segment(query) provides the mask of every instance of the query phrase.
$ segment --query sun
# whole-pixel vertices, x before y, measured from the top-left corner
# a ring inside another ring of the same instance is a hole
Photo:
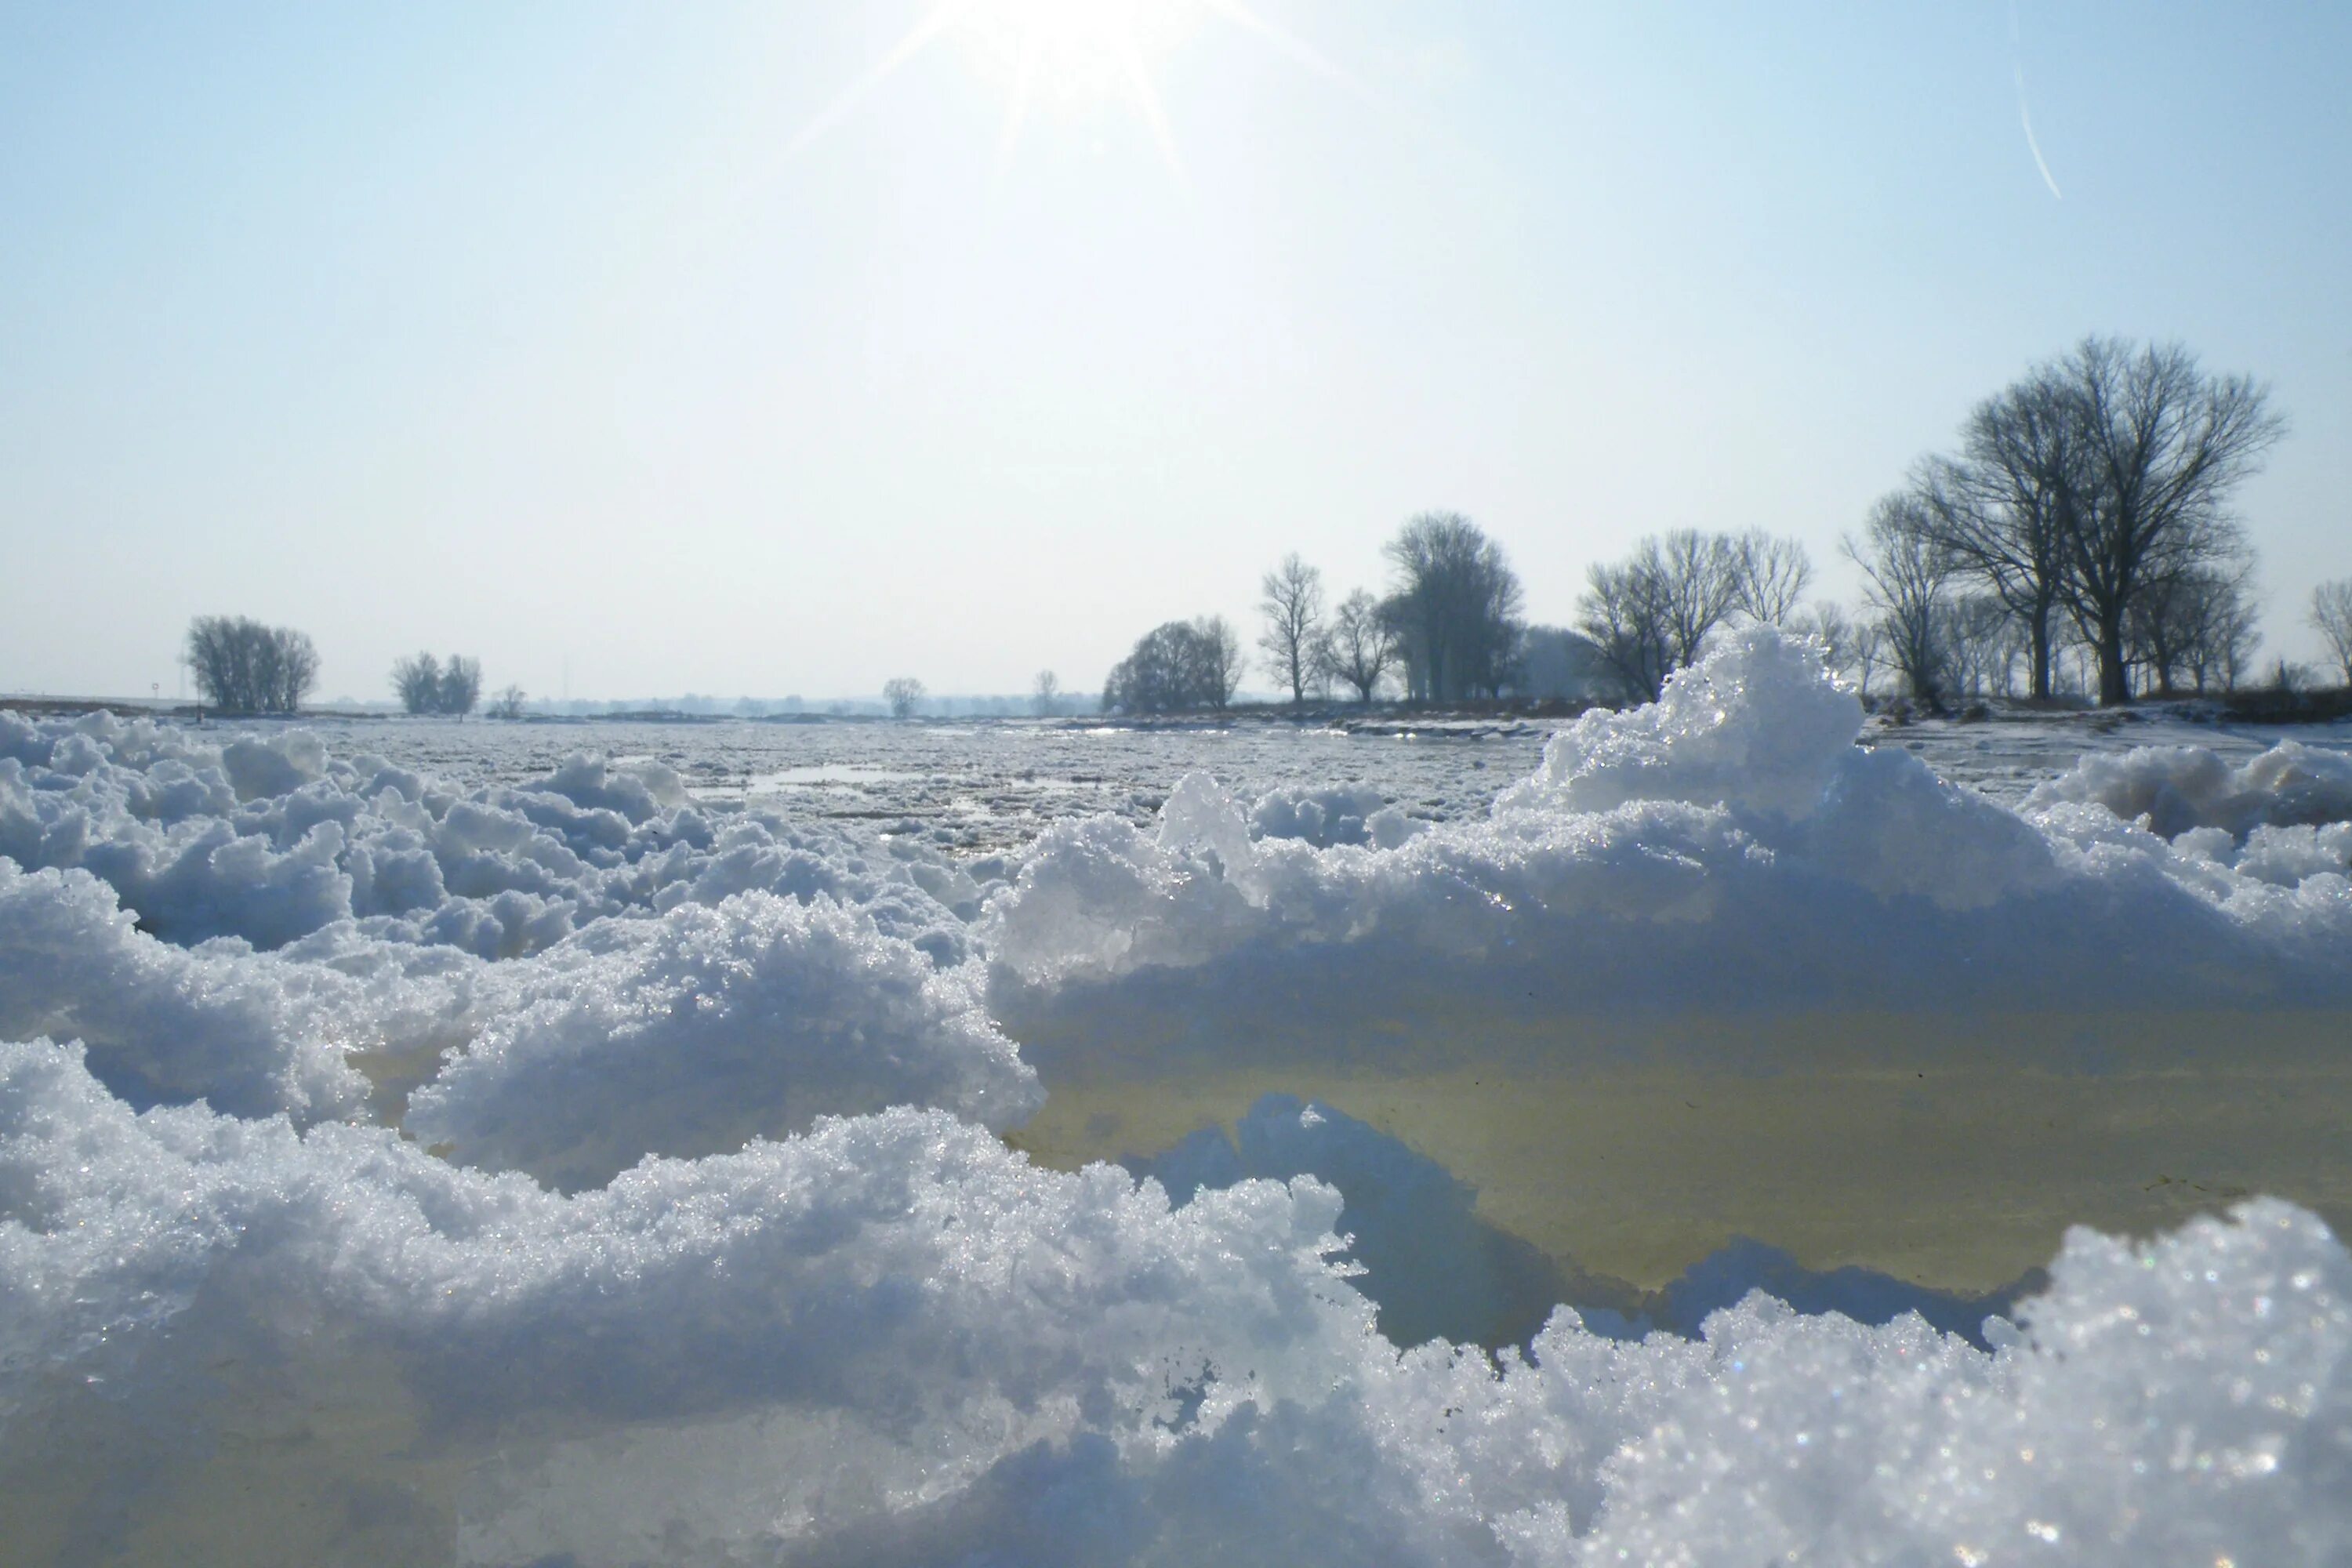
[[[1150,71],[1178,46],[1198,20],[1202,8],[1195,0],[974,0],[958,29],[990,65],[1013,71],[1017,86],[1037,105],[1058,102],[1083,109],[1115,103],[1132,104],[1139,75],[1148,82]]]
[[[877,65],[842,91],[785,150],[793,155],[837,124],[900,67],[942,40],[961,41],[982,68],[1005,81],[1005,108],[996,144],[1000,173],[1029,124],[1034,118],[1077,119],[1113,108],[1133,114],[1148,127],[1172,176],[1182,179],[1182,163],[1155,83],[1155,69],[1203,19],[1214,17],[1256,36],[1315,73],[1349,83],[1347,76],[1307,46],[1264,19],[1243,0],[940,0]]]
[[[975,0],[959,28],[987,67],[1004,75],[1010,85],[997,148],[1000,171],[1033,116],[1042,113],[1067,121],[1116,106],[1136,116],[1149,127],[1166,163],[1181,176],[1181,166],[1153,78],[1153,68],[1177,47],[1203,8],[1194,0]]]

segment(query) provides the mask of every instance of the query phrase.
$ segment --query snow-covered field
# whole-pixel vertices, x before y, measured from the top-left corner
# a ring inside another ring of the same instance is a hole
[[[1738,637],[1652,708],[1540,734],[1352,736],[1274,726],[1131,734],[1044,725],[452,725],[377,721],[252,731],[0,719],[0,1550],[10,1562],[929,1563],[2329,1563],[2352,1553],[2352,1263],[2325,1221],[2351,1217],[2352,763],[2341,738],[2069,719],[1873,731],[1797,645]]]

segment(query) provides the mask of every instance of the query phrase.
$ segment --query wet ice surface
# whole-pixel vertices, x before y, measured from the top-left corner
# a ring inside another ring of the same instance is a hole
[[[197,732],[0,719],[0,1562],[635,1563],[2335,1563],[2352,1547],[2352,1262],[2323,1220],[2350,1214],[2352,773],[2339,739],[2069,720],[1872,731],[1798,648],[1742,637],[1654,708],[1538,734],[1357,736],[1273,727],[1099,734],[1038,725],[335,725]]]

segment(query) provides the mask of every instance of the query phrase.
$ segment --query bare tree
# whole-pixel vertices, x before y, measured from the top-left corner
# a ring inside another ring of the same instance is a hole
[[[2284,421],[2269,411],[2267,391],[2245,376],[2208,377],[2192,353],[2179,343],[2136,348],[2119,340],[2091,338],[2032,378],[2032,394],[2071,426],[2069,458],[2046,476],[2053,491],[2065,561],[2063,596],[2098,662],[2100,703],[2111,705],[2130,700],[2127,624],[2134,603],[2152,584],[2236,556],[2242,551],[2239,529],[2225,509],[2230,492],[2258,468],[2264,453],[2284,432]]]
[[[2319,583],[2313,590],[2308,622],[2322,635],[2337,664],[2346,685],[2352,688],[2352,577]]]
[[[1787,626],[1796,613],[1813,572],[1807,551],[1799,540],[1752,530],[1731,541],[1734,608],[1760,625]]]
[[[2126,619],[2126,644],[2130,659],[2158,697],[2175,697],[2185,680],[2200,692],[2251,656],[2254,629],[2251,557],[2181,571],[2147,583],[2131,605]]]
[[[1223,616],[1206,616],[1192,621],[1192,671],[1193,688],[1205,704],[1222,712],[1230,706],[1244,666],[1238,636]]]
[[[1146,634],[1107,678],[1101,703],[1106,711],[1154,714],[1210,706],[1222,710],[1230,703],[1242,668],[1238,638],[1222,616],[1202,616],[1190,622],[1170,621]]]
[[[1260,607],[1265,623],[1258,644],[1268,658],[1270,674],[1289,686],[1294,707],[1302,703],[1314,675],[1324,602],[1322,574],[1293,552],[1262,578]]]
[[[2011,610],[1996,595],[1982,591],[1952,595],[1946,600],[1941,619],[1939,661],[1951,684],[1960,693],[1968,696],[2009,695],[2012,689],[2011,668],[2015,660],[2019,640]]]
[[[1946,589],[1953,572],[1951,558],[1938,545],[1927,507],[1916,489],[1905,489],[1882,498],[1873,508],[1861,542],[1848,536],[1843,548],[1864,574],[1867,603],[1876,611],[1888,660],[1903,673],[1912,696],[1932,709],[1941,708],[1945,683]]]
[[[1927,459],[1915,471],[1914,485],[1927,508],[1937,542],[1961,573],[1977,580],[2017,617],[2028,646],[2029,696],[2041,700],[2052,694],[2053,626],[2064,589],[2067,558],[2062,529],[2062,476],[2076,462],[2077,433],[2061,400],[2027,383],[1981,403],[1963,426],[1964,458]]]
[[[1663,591],[1665,623],[1676,668],[1696,662],[1709,636],[1730,617],[1739,597],[1739,554],[1736,542],[1727,536],[1684,529],[1670,531],[1661,540],[1645,540],[1637,551],[1637,560],[1644,561],[1659,576]]]
[[[1444,702],[1484,692],[1495,696],[1508,681],[1522,625],[1523,589],[1504,552],[1470,520],[1457,512],[1426,512],[1410,519],[1383,549],[1398,572],[1397,587],[1384,607],[1406,668],[1409,696]]]
[[[1734,614],[1744,591],[1742,542],[1687,529],[1643,539],[1626,562],[1590,567],[1586,591],[1580,600],[1579,629],[1593,640],[1630,700],[1654,700],[1668,674],[1698,659],[1708,637]],[[1756,565],[1770,576],[1756,583],[1757,602],[1784,619],[1789,608],[1779,601],[1792,570],[1787,561],[1767,562],[1761,542]],[[1811,574],[1798,547],[1797,584]]]
[[[429,652],[421,652],[415,656],[397,660],[393,668],[393,687],[405,711],[414,714],[440,714],[462,717],[472,710],[479,700],[483,678],[478,659],[453,655],[445,664]]]
[[[509,721],[521,720],[526,715],[527,693],[518,685],[510,684],[494,695],[485,711],[488,717]]]
[[[453,655],[443,667],[440,681],[438,711],[462,719],[478,705],[482,684],[481,668],[478,659]]]
[[[192,621],[187,637],[186,658],[203,698],[216,709],[229,712],[287,713],[296,711],[316,681],[319,661],[315,647],[308,635],[287,627],[270,627],[247,617],[200,616]]]
[[[1036,675],[1033,682],[1033,706],[1035,713],[1041,717],[1055,716],[1060,710],[1060,687],[1057,676],[1052,669],[1042,669]]]
[[[1663,575],[1654,547],[1622,563],[1593,563],[1588,570],[1588,587],[1580,599],[1578,629],[1594,643],[1623,700],[1655,701],[1674,664],[1674,648],[1668,629]]]
[[[1855,660],[1854,642],[1856,627],[1851,616],[1842,605],[1832,599],[1817,600],[1810,611],[1792,616],[1787,624],[1790,629],[1811,638],[1822,647],[1826,667],[1832,672],[1842,674],[1853,668]]]
[[[904,720],[912,716],[925,695],[925,687],[919,679],[908,677],[897,677],[885,682],[882,690],[893,719]]]
[[[441,670],[438,658],[427,650],[395,661],[392,673],[393,687],[405,711],[413,715],[437,712],[441,697]]]
[[[1870,694],[1871,678],[1882,662],[1885,646],[1883,627],[1874,617],[1864,616],[1853,622],[1852,639],[1852,667],[1855,675],[1856,693],[1866,701]]]
[[[1318,651],[1327,675],[1355,689],[1360,701],[1370,704],[1381,682],[1397,659],[1394,634],[1371,594],[1360,588],[1349,594],[1335,609]]]

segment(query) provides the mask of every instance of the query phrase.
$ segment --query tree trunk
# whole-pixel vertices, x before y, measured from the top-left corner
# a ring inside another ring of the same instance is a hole
[[[2047,700],[2052,695],[2052,656],[2048,610],[2045,608],[2029,619],[2031,651],[2030,697],[2037,700]]]
[[[2128,705],[2131,700],[2121,616],[2117,615],[2102,620],[2096,648],[2100,690],[2099,706],[2105,707]]]

